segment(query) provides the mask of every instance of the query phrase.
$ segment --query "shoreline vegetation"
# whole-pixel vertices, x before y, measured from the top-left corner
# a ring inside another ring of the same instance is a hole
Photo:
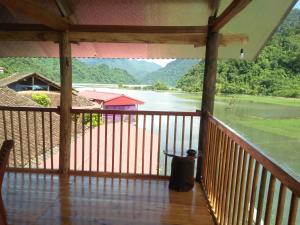
[[[230,99],[234,99],[237,101],[242,101],[250,103],[256,103],[269,104],[289,106],[293,106],[300,107],[300,98],[296,98],[276,96],[257,95],[237,94],[227,94],[217,93],[215,101],[230,101]],[[184,95],[190,98],[200,100],[202,96],[202,92],[187,92],[176,88],[162,89],[164,90],[155,89],[150,85],[120,85],[112,84],[108,85],[106,84],[84,83],[72,83],[75,88],[79,87],[102,88],[118,89],[133,90],[149,91],[170,92],[176,95],[177,94]]]

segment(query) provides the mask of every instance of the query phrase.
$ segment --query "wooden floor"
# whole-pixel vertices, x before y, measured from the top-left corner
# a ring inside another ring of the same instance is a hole
[[[76,224],[80,225],[91,224],[109,225],[114,224],[142,225],[151,224],[193,224],[202,225],[214,224],[206,206],[205,199],[198,185],[194,187],[193,191],[185,193],[181,193],[169,191],[168,186],[168,181],[161,180],[123,179],[113,178],[69,176],[71,177],[61,177],[57,175],[29,174],[15,173],[11,172],[6,174],[3,184],[2,196],[6,211],[8,224],[14,225],[31,224],[40,224],[44,225],[61,224]]]

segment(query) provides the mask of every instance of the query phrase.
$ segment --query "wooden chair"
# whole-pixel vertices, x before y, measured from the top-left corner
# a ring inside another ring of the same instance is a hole
[[[3,202],[2,197],[2,184],[5,172],[8,162],[10,152],[13,147],[14,143],[12,140],[7,140],[3,142],[0,152],[0,225],[7,225],[6,212]]]

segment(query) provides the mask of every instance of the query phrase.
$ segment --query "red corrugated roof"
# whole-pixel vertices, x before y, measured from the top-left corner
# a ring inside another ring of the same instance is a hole
[[[79,92],[79,95],[83,96],[91,100],[96,100],[105,102],[104,103],[104,105],[109,106],[116,105],[114,106],[121,105],[129,105],[144,104],[144,102],[130,97],[122,94],[112,93],[103,92],[93,91],[81,91],[83,92]]]

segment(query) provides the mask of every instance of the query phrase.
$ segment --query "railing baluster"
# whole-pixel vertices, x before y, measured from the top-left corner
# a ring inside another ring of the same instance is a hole
[[[114,174],[114,166],[115,150],[115,114],[113,114],[113,122],[112,127],[113,125],[112,132],[113,132],[112,135],[112,171]]]
[[[221,202],[220,209],[221,207],[220,216],[220,221],[222,225],[223,223],[225,208],[225,204],[227,188],[226,187],[228,179],[228,167],[230,160],[230,150],[229,152],[230,146],[230,139],[228,136],[226,140],[226,145],[224,146],[225,156],[225,164],[223,176],[223,184],[221,190]]]
[[[43,161],[44,169],[46,169],[46,153],[45,138],[45,123],[44,112],[42,112],[42,134],[43,150]]]
[[[82,113],[82,157],[81,155],[82,159],[82,171],[84,171],[85,157],[84,159],[85,151],[85,115],[86,114]]]
[[[280,225],[282,224],[284,209],[285,202],[286,196],[286,187],[285,185],[281,183],[280,187],[279,196],[278,204],[277,208],[276,217],[275,225]]]
[[[6,111],[2,110],[2,117],[3,121],[4,135],[5,140],[7,140],[7,132],[6,119],[5,112]]]
[[[245,189],[246,173],[247,163],[248,157],[248,153],[247,155],[243,149],[244,154],[244,158],[243,158],[241,180],[240,187],[237,188],[240,188],[239,193],[240,195],[238,203],[238,210],[237,219],[237,223],[240,223],[240,221],[242,217],[242,207],[245,193]]]
[[[271,216],[273,201],[275,186],[276,181],[275,177],[271,174],[269,184],[267,200],[266,207],[264,223],[264,225],[268,225],[270,224]]]
[[[149,174],[152,175],[152,160],[153,144],[153,129],[154,117],[155,116],[151,115],[151,131],[150,146],[150,161]]]
[[[102,123],[102,120],[100,120],[100,113],[97,113],[97,172],[99,172],[99,168],[100,152],[100,123]],[[102,118],[102,113],[101,116]]]
[[[217,146],[218,152],[217,157],[218,163],[216,175],[216,182],[215,191],[216,195],[215,200],[215,213],[217,216],[219,211],[218,209],[220,196],[220,185],[222,165],[223,161],[222,160],[222,146],[225,138],[225,134],[224,133],[220,131],[220,137],[218,147]]]
[[[261,223],[262,214],[263,206],[264,196],[265,192],[266,178],[267,174],[267,170],[263,167],[261,177],[259,193],[258,202],[257,210],[256,221],[256,225],[260,225]]]
[[[27,140],[28,156],[28,161],[29,169],[31,169],[31,151],[30,142],[31,144],[30,139],[30,135],[29,122],[29,118],[28,111],[26,111],[26,124]]]
[[[177,116],[175,116],[174,131],[174,137],[173,150],[173,154],[176,154],[176,144],[177,130]]]
[[[122,171],[122,150],[123,134],[123,114],[121,114],[120,117],[120,142],[119,157],[119,173],[123,172]]]
[[[251,186],[251,181],[253,173],[253,169],[254,159],[250,156],[249,162],[248,165],[247,179],[246,184],[246,188],[244,202],[244,208],[243,212],[242,223],[240,224],[244,225],[246,223],[246,219],[248,214],[249,203],[251,189],[250,184]]]
[[[227,220],[227,224],[229,224],[231,223],[232,215],[232,210],[234,202],[234,192],[236,185],[237,166],[238,160],[238,146],[235,142],[234,144],[233,155],[233,166],[231,174],[232,179],[230,191],[229,203],[228,212]]]
[[[138,126],[139,116],[140,115],[136,114],[136,122],[135,137],[135,152],[134,167],[134,174],[138,173],[137,172],[137,154],[138,150],[137,152],[138,148]]]
[[[130,158],[129,160],[130,156],[130,148],[131,136],[130,138],[131,130],[131,116],[129,113],[128,118],[128,133],[127,148],[127,174],[129,174],[129,166]]]
[[[24,168],[24,163],[23,148],[23,144],[22,129],[22,125],[21,120],[20,111],[18,111],[18,121],[19,137],[20,149],[21,163],[21,167]]]
[[[212,151],[211,157],[212,159],[210,177],[210,195],[211,201],[213,204],[215,194],[214,189],[215,182],[214,182],[216,170],[216,156],[218,152],[217,146],[218,140],[218,132],[217,127],[213,124],[211,123],[212,126],[214,131],[213,136],[212,142],[213,140]]]
[[[242,165],[244,168],[245,163],[244,162],[246,155],[243,150],[239,147],[238,148],[238,161],[236,179],[235,193],[233,207],[233,212],[231,224],[238,224],[236,223],[237,219],[237,211],[238,211],[240,207],[239,206],[240,192],[240,186],[243,178],[242,177]]]
[[[90,132],[89,132],[90,134],[89,143],[90,141],[89,145],[90,149],[89,147],[89,170],[91,173],[92,169],[92,141],[93,125],[93,115],[91,112],[89,115],[89,126],[90,126],[89,128]]]
[[[52,133],[53,129],[53,123],[52,112],[49,112],[49,127],[50,143],[50,155],[51,159],[50,157],[51,165],[51,169],[52,171],[54,166],[53,157],[53,131]]]
[[[214,165],[215,165],[214,170],[213,179],[214,183],[213,188],[213,193],[214,193],[212,202],[213,202],[212,204],[215,211],[216,213],[216,209],[217,193],[218,176],[219,162],[219,157],[220,149],[219,151],[222,135],[221,130],[217,129],[217,127],[216,126],[217,131],[216,138],[215,150]]]
[[[223,169],[224,159],[224,155],[223,148],[225,144],[226,137],[225,133],[222,132],[221,141],[219,151],[219,155],[218,160],[219,158],[220,162],[218,170],[218,179],[217,190],[216,213],[218,219],[219,221],[220,205],[220,200],[221,196],[220,195],[221,191],[222,179],[222,174],[224,170]]]
[[[192,147],[192,140],[193,136],[192,138],[193,134],[193,116],[191,116],[190,119],[190,134],[189,145],[189,149],[193,148]]]
[[[255,203],[256,199],[257,186],[258,180],[259,168],[259,164],[256,160],[255,165],[254,174],[253,178],[251,194],[250,205],[250,207],[248,219],[248,225],[252,225],[253,223],[253,219]]]
[[[220,222],[222,210],[222,203],[223,191],[224,177],[226,165],[226,161],[227,151],[225,150],[227,145],[228,139],[227,135],[225,134],[224,133],[224,137],[223,144],[221,150],[222,151],[221,154],[222,165],[220,175],[219,195],[218,213],[218,221]]]
[[[166,143],[165,150],[167,154],[168,152],[168,148],[169,132],[169,115],[167,115],[167,120],[166,135]],[[168,157],[166,153],[165,155],[165,170],[164,174],[166,177],[167,173],[167,166],[168,160],[167,156]]]
[[[106,174],[107,170],[107,141],[108,133],[107,135],[108,129],[108,120],[107,122],[108,118],[108,114],[106,112],[105,115],[105,144],[104,159],[104,171]]]
[[[208,195],[209,197],[209,191],[208,182],[209,184],[208,176],[209,170],[208,168],[210,164],[210,159],[211,153],[210,149],[211,145],[210,146],[212,136],[211,127],[211,123],[208,123],[208,137],[207,150],[203,152],[205,153],[203,159],[204,157],[203,164],[203,169],[204,167],[203,174],[203,178],[204,184],[205,182],[204,188]],[[182,154],[183,156],[183,151]]]
[[[36,167],[37,168],[39,168],[39,164],[38,153],[38,147],[37,143],[38,139],[37,134],[37,122],[36,113],[35,111],[33,112],[34,118],[34,137],[35,141],[34,139],[35,151]]]
[[[208,181],[207,177],[208,171],[209,160],[210,152],[209,150],[211,138],[212,135],[210,134],[213,132],[210,132],[211,127],[210,125],[212,124],[208,123],[208,139],[207,148],[204,152],[203,161],[203,180],[205,184],[204,187],[206,192],[208,193]],[[183,152],[182,150],[182,154],[183,156]]]
[[[289,212],[288,225],[295,225],[296,223],[297,212],[298,206],[298,196],[296,196],[293,192],[291,199],[290,208]]]
[[[144,163],[145,159],[145,138],[146,122],[146,115],[144,115],[143,120],[143,130],[142,145],[142,173],[144,176],[144,165],[145,161]]]
[[[233,140],[230,140],[230,145],[228,150],[230,151],[229,158],[229,169],[227,175],[227,181],[225,189],[225,200],[224,207],[223,219],[222,221],[224,225],[225,223],[228,215],[227,215],[229,207],[228,204],[231,185],[231,182],[232,176],[231,176],[233,164],[234,147],[234,143]]]
[[[182,127],[182,134],[181,149],[181,156],[183,156],[184,147],[184,143],[185,131],[185,116],[183,116]]]
[[[79,117],[79,115],[78,114],[74,114],[74,170],[77,171],[77,120]]]
[[[160,175],[160,170],[159,172],[160,168],[160,153],[162,152],[160,152],[161,132],[161,115],[159,115],[159,123],[158,138],[158,144],[157,159],[157,176]]]

